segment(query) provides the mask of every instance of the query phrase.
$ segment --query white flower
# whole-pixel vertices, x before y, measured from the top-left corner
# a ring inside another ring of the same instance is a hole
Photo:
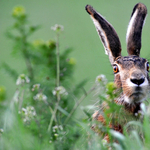
[[[40,88],[40,84],[34,84],[32,90],[33,91],[38,90]]]
[[[65,28],[61,25],[56,24],[52,27],[51,28],[52,30],[57,31],[63,31],[64,29]]]
[[[29,122],[36,116],[36,112],[34,107],[32,106],[27,106],[26,108],[22,108],[23,121],[25,122]]]
[[[25,107],[24,109],[23,107],[22,110],[25,114],[26,110]]]
[[[56,87],[55,90],[52,91],[53,95],[56,95],[57,93],[61,95],[68,95],[68,93],[64,87],[62,86],[58,86],[60,87]]]
[[[4,131],[1,127],[0,132],[1,135]]]
[[[18,103],[19,101],[19,97],[20,91],[18,90],[17,89],[13,97],[14,102]]]
[[[40,93],[36,94],[33,98],[35,100],[42,101],[46,101],[47,100],[47,96],[42,93]]]
[[[53,132],[57,132],[57,130],[61,130],[62,132],[63,128],[62,125],[58,125],[60,126],[56,125],[54,126],[53,127]]]
[[[20,74],[16,82],[16,85],[21,85],[25,83],[29,83],[30,81],[30,80],[25,74],[21,74],[21,76]]]
[[[50,143],[52,143],[51,139],[49,142]]]
[[[97,75],[95,82],[99,84],[100,83],[102,82],[104,84],[108,83],[107,82],[106,76],[102,74],[98,76]]]
[[[103,139],[102,142],[103,146],[107,146],[108,143],[106,139]]]
[[[53,95],[56,95],[56,90],[54,90],[52,91]]]
[[[58,137],[58,134],[56,133],[53,135],[56,137]]]
[[[59,129],[62,130],[63,130],[63,126],[61,125],[59,125]]]
[[[99,74],[96,78],[95,83],[96,83],[96,87],[94,96],[96,96],[100,94],[104,96],[105,98],[106,94],[106,88],[107,80],[105,75],[101,74],[100,76]]]
[[[53,126],[53,132],[57,132],[56,131],[58,128],[57,124],[56,126]]]

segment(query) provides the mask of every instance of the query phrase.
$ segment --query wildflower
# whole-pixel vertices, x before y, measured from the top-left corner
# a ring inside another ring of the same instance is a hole
[[[46,46],[50,48],[52,50],[56,48],[56,42],[52,40],[48,40],[50,41],[46,41]]]
[[[49,142],[50,143],[52,143],[51,139]]]
[[[29,83],[30,81],[30,80],[25,74],[21,74],[21,76],[20,74],[16,82],[16,85],[21,85],[25,83]]]
[[[54,126],[53,127],[53,132],[57,132],[57,130],[61,130],[62,132],[63,128],[62,125],[58,125],[60,126],[56,125]]]
[[[53,126],[53,132],[57,132],[56,131],[58,128],[57,124],[56,126]]]
[[[62,130],[63,130],[63,126],[61,125],[59,125],[59,129]]]
[[[0,132],[1,135],[4,131],[1,127]]]
[[[5,131],[2,129],[0,129],[0,138],[3,133]]]
[[[65,28],[61,25],[56,24],[52,27],[51,28],[52,30],[57,31],[63,31],[64,29]]]
[[[71,59],[67,59],[68,63],[71,65],[75,65],[76,64],[76,60],[73,58],[69,58]]]
[[[33,98],[35,100],[42,101],[46,101],[47,100],[47,96],[42,93],[40,93],[36,94]]]
[[[67,91],[66,90],[63,86],[58,86],[60,87],[56,87],[55,90],[52,91],[53,95],[59,94],[62,95],[68,95]]]
[[[108,83],[107,82],[106,76],[102,74],[98,76],[97,75],[95,82],[97,83],[101,83],[102,82],[104,84]]]
[[[117,96],[118,98],[119,93],[120,95],[121,89],[116,90],[117,88],[114,82],[109,82],[106,86],[106,92],[108,96],[107,95],[108,100],[112,100],[116,98]]]
[[[33,91],[38,90],[40,88],[40,84],[34,84],[32,90]]]
[[[30,122],[33,118],[34,120],[35,115],[36,117],[36,112],[34,107],[32,106],[27,106],[26,108],[22,108],[23,121],[26,123],[26,122]]]
[[[104,96],[105,98],[106,96],[106,91],[105,93],[106,89],[105,85],[107,84],[107,80],[105,76],[105,75],[102,74],[97,76],[95,81],[96,85],[96,88],[94,96],[96,96],[100,94]]]
[[[109,82],[106,86],[108,92],[114,92],[112,91],[116,90],[116,86],[114,82]]]
[[[105,139],[103,139],[102,142],[103,146],[105,146],[105,148],[108,144],[107,140]]]
[[[14,94],[13,99],[14,102],[18,103],[19,101],[19,97],[20,91],[17,89]]]
[[[53,126],[52,131],[53,131],[54,135],[57,138],[59,135],[64,135],[65,134],[65,132],[62,132],[63,131],[63,128],[62,125],[55,125],[55,126]],[[61,132],[60,131],[61,131]],[[58,134],[59,133],[59,134]]]
[[[32,43],[32,44],[34,48],[38,48],[44,45],[44,41],[40,39],[36,40],[35,39]]]
[[[20,17],[25,16],[25,11],[24,7],[20,6],[18,6],[14,8],[12,14],[14,17]]]
[[[53,135],[56,137],[58,137],[58,134],[56,133]]]

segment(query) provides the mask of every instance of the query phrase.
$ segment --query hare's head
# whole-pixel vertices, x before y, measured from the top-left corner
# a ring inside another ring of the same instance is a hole
[[[115,82],[118,88],[122,88],[123,93],[120,99],[120,101],[132,104],[138,103],[146,99],[147,94],[149,89],[150,82],[148,74],[149,68],[149,64],[147,60],[143,58],[140,58],[141,40],[142,29],[146,15],[147,15],[147,9],[145,5],[141,3],[139,3],[135,5],[135,6],[132,13],[128,27],[126,40],[127,42],[127,48],[128,56],[123,57],[122,55],[121,57],[121,46],[120,41],[116,32],[110,23],[108,22],[97,12],[89,5],[86,6],[86,10],[90,15],[94,23],[99,35],[105,49],[105,52],[109,57],[110,62],[113,68],[114,73],[115,77]]]

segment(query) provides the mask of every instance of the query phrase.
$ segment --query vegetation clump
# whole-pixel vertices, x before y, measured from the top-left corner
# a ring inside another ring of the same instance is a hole
[[[85,80],[74,86],[73,79],[73,75],[76,62],[75,58],[71,57],[72,48],[60,49],[60,45],[61,35],[64,31],[64,26],[56,24],[51,29],[55,31],[56,38],[45,41],[41,39],[37,39],[31,42],[29,37],[33,35],[40,27],[31,25],[28,20],[28,16],[23,6],[19,6],[14,8],[12,15],[14,19],[14,23],[8,30],[6,34],[14,42],[12,53],[23,59],[26,65],[26,69],[20,74],[4,62],[1,67],[6,70],[9,75],[13,78],[16,83],[16,90],[12,99],[8,102],[6,99],[6,91],[5,87],[0,86],[0,106],[1,110],[0,127],[0,149],[27,149],[45,150],[52,149],[60,150],[77,149],[85,150],[108,149],[124,150],[135,149],[149,149],[150,134],[147,132],[150,128],[149,123],[149,104],[147,110],[145,105],[142,106],[143,113],[144,115],[142,124],[140,121],[128,121],[124,126],[124,135],[111,129],[109,126],[104,126],[97,122],[98,130],[104,131],[111,136],[110,144],[92,130],[90,129],[94,122],[92,120],[92,115],[96,109],[100,109],[99,107],[105,101],[109,105],[110,109],[106,112],[105,117],[110,113],[115,116],[119,115],[121,107],[112,102],[117,95],[114,91],[117,89],[112,82],[108,82],[104,74],[96,77],[95,85],[88,91],[84,91]],[[84,106],[80,111],[84,112],[85,115],[82,119],[75,115],[75,112],[78,111],[81,103],[89,94],[93,94],[97,102],[95,105]],[[129,132],[127,132],[130,126],[135,126]],[[111,118],[107,118],[107,122],[109,122]],[[137,126],[139,130],[135,130]]]

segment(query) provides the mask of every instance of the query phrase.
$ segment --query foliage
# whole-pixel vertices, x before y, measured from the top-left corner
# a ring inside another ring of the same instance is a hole
[[[36,40],[32,42],[28,39],[41,26],[34,26],[30,25],[27,14],[22,6],[14,8],[12,15],[15,21],[12,27],[7,32],[7,37],[13,40],[14,46],[12,53],[21,56],[25,62],[26,68],[23,73],[19,75],[16,70],[12,69],[8,64],[4,63],[2,65],[3,69],[5,69],[11,77],[15,79],[17,88],[11,101],[6,101],[6,92],[5,87],[0,86],[0,106],[1,110],[0,133],[0,149],[26,149],[24,150],[32,149],[40,150],[43,149],[54,149],[58,150],[63,149],[65,150],[72,149],[94,150],[99,149],[105,150],[106,149],[127,150],[132,149],[149,149],[150,136],[148,132],[149,128],[149,114],[150,106],[148,105],[146,109],[144,104],[141,106],[144,114],[143,124],[139,121],[128,121],[124,127],[124,135],[121,134],[111,129],[107,126],[104,126],[97,122],[96,122],[92,122],[92,113],[97,107],[95,105],[82,107],[82,111],[85,113],[86,117],[78,119],[80,118],[74,115],[80,104],[89,94],[93,93],[98,102],[96,105],[101,105],[102,102],[106,102],[110,109],[107,110],[104,115],[112,114],[115,120],[115,115],[120,114],[121,106],[116,105],[113,101],[116,96],[117,98],[116,87],[112,82],[108,83],[106,77],[102,75],[97,76],[95,83],[91,89],[86,92],[83,88],[86,82],[84,81],[75,86],[72,77],[76,62],[74,58],[69,57],[72,50],[71,47],[61,51],[59,44],[60,37],[64,29],[62,25],[55,25],[52,29],[56,34],[56,39],[49,40],[45,42],[44,40]],[[103,131],[110,135],[110,143],[108,143],[97,134],[92,131],[90,126],[94,123],[98,126],[99,130]],[[138,127],[139,131],[134,128],[128,132],[127,132],[130,126]],[[109,123],[111,118],[107,117],[106,121]],[[83,95],[81,96],[82,88],[83,90]],[[139,133],[141,131],[141,136]]]

